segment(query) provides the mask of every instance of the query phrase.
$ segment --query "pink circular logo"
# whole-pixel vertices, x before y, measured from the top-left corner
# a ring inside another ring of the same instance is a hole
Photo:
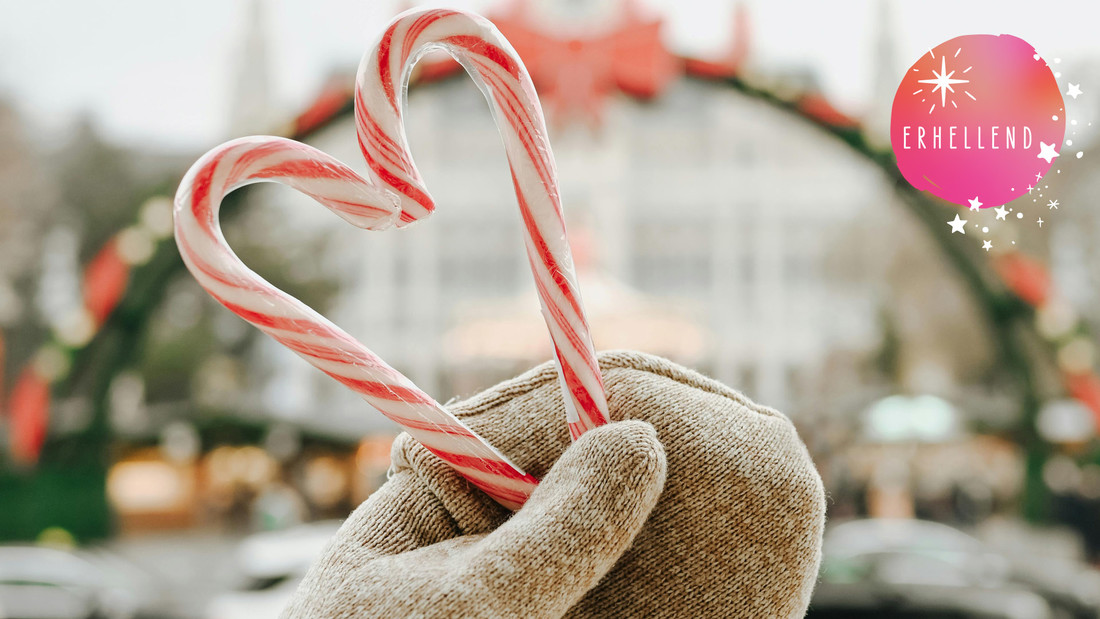
[[[1052,71],[1029,43],[1009,35],[965,35],[950,40],[926,52],[906,73],[894,98],[891,121],[891,141],[901,172],[912,185],[956,204],[985,208],[1000,206],[1028,192],[1051,167],[1061,148],[1065,133],[1065,114],[1062,96]]]

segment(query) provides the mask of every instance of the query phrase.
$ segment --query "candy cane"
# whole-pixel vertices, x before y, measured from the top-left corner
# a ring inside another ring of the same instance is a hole
[[[581,304],[568,245],[558,189],[555,166],[540,105],[528,73],[514,50],[490,21],[479,16],[451,10],[411,10],[395,18],[371,53],[361,63],[357,78],[355,114],[360,146],[374,181],[400,195],[402,212],[397,225],[406,225],[430,214],[435,206],[412,160],[403,125],[402,100],[413,64],[426,51],[439,47],[454,56],[465,68],[489,100],[505,146],[525,231],[525,246],[547,325],[554,344],[560,379],[565,395],[567,419],[573,439],[608,420],[606,395]]]
[[[207,153],[188,171],[175,198],[175,235],[185,264],[201,285],[219,302],[361,396],[478,487],[512,509],[521,505],[537,483],[420,389],[345,332],[295,298],[279,290],[245,266],[228,245],[221,231],[218,216],[223,196],[240,186],[264,180],[287,184],[317,200],[354,225],[370,229],[385,229],[400,215],[396,196],[379,189],[342,163],[313,148],[294,141],[271,137],[251,137],[228,142]]]
[[[386,153],[378,155],[388,162],[404,161],[406,177],[420,183],[406,146],[396,99],[390,116],[381,114],[372,122],[370,97],[361,80],[357,98],[357,124],[361,127],[391,127],[396,120],[396,133],[359,132],[374,183],[363,178],[342,163],[307,145],[276,137],[253,137],[231,141],[210,151],[190,168],[177,193],[174,208],[176,239],[186,265],[202,286],[219,302],[360,395],[470,481],[508,508],[519,508],[537,483],[424,392],[338,327],[296,299],[274,287],[242,263],[225,240],[217,217],[225,194],[251,182],[270,181],[284,183],[316,199],[354,225],[373,230],[407,224],[432,212],[426,191],[396,177],[368,153],[366,144],[375,140]],[[607,421],[606,400],[576,288],[544,125],[529,78],[512,49],[486,20],[458,12],[409,12],[396,19],[364,66],[392,47],[395,32],[419,31],[419,35],[401,46],[401,92],[414,58],[411,52],[434,42],[422,36],[429,26],[441,45],[462,47],[456,54],[480,77],[499,117],[508,121],[502,128],[526,230],[528,253],[556,350],[571,434],[575,437],[585,430]],[[509,83],[486,62],[498,64],[517,84]],[[412,194],[424,208],[418,211],[406,208]],[[391,83],[385,101],[395,96],[396,83]],[[476,44],[469,33],[476,30],[483,43]],[[400,152],[392,150],[396,140],[402,145]],[[446,29],[438,22],[448,17]]]

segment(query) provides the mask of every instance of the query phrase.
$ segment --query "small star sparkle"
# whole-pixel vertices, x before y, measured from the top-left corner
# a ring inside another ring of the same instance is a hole
[[[970,205],[969,209],[972,211],[978,211],[983,204],[979,201],[978,195],[974,198],[969,200]]]
[[[986,250],[987,252],[992,249],[992,245],[991,241],[987,240],[986,239],[983,243],[982,249]]]
[[[1006,208],[1002,205],[1003,206],[996,207],[994,210],[996,214],[996,220],[1005,220],[1008,212]]]
[[[951,226],[951,233],[962,233],[964,236],[966,233],[964,228],[967,223],[967,220],[962,220],[958,214],[956,213],[954,220],[946,222]]]
[[[1041,217],[1037,219],[1037,223],[1041,229],[1044,222],[1044,221]]]
[[[1069,88],[1065,96],[1073,97],[1075,100],[1082,92],[1079,84],[1069,83]]]
[[[1040,142],[1040,152],[1036,157],[1044,159],[1047,163],[1051,163],[1054,158],[1060,156],[1054,149],[1056,144],[1047,144],[1044,142]]]
[[[1048,208],[1049,210],[1053,210],[1058,209],[1059,205],[1059,201],[1057,200],[1051,200],[1048,204]]]

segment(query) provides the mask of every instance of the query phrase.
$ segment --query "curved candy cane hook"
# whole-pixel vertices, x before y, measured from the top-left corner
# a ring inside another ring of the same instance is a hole
[[[446,9],[427,10],[413,9],[395,18],[371,53],[362,60],[357,77],[355,113],[360,146],[374,180],[400,196],[402,213],[397,225],[402,226],[430,215],[435,206],[413,162],[404,131],[402,103],[413,64],[427,51],[439,47],[462,63],[489,101],[505,147],[525,231],[525,246],[546,321],[555,349],[560,378],[566,397],[567,419],[573,438],[609,420],[605,391],[577,287],[558,190],[556,170],[539,101],[528,72],[511,46],[491,22],[477,15]]]
[[[243,185],[263,181],[281,182],[304,192],[358,227],[380,230],[390,226],[400,213],[396,196],[378,188],[335,159],[307,145],[280,138],[261,136],[233,140],[210,151],[192,166],[182,182],[175,199],[175,236],[184,262],[199,283],[223,305],[298,354],[319,369],[356,392],[474,484],[509,508],[519,508],[538,483],[477,435],[443,407],[347,333],[298,300],[276,288],[246,266],[232,250],[223,235],[217,215],[225,194]]]
[[[357,124],[374,183],[361,177],[344,164],[310,146],[281,138],[262,136],[233,140],[211,150],[195,163],[181,182],[174,206],[176,240],[185,264],[201,285],[222,304],[364,398],[476,486],[510,509],[519,508],[538,483],[429,396],[348,334],[297,299],[276,288],[243,264],[225,240],[217,217],[225,194],[241,186],[260,181],[280,182],[304,192],[356,226],[376,231],[429,215],[431,202],[421,188],[408,154],[395,92],[403,89],[416,51],[434,43],[446,46],[472,68],[489,95],[501,124],[525,227],[528,253],[556,351],[566,400],[570,431],[573,436],[607,421],[606,399],[575,283],[545,129],[531,83],[514,52],[487,20],[451,11],[413,11],[398,17],[363,66],[388,64],[370,59],[390,56],[396,34],[418,32],[418,36],[398,44],[401,69],[397,81],[378,87],[389,111],[372,117],[372,82],[361,79],[356,98]],[[403,162],[404,182],[386,166]],[[406,209],[411,196],[417,196],[421,210]],[[378,154],[372,156],[369,144],[378,144]],[[381,133],[380,126],[397,132]]]

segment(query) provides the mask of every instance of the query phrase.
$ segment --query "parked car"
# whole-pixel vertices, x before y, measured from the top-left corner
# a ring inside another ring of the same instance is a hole
[[[1056,617],[1049,605],[1040,595],[1019,587],[972,587],[879,583],[875,582],[845,583],[820,582],[816,590],[806,619],[1052,619]]]
[[[838,524],[826,532],[821,581],[812,603],[810,617],[949,617],[1082,619],[1100,617],[1100,604],[1096,598],[1098,573],[1090,567],[1050,557],[1031,557],[1023,564],[993,550],[974,537],[944,524],[918,520],[869,519]]]
[[[237,562],[244,579],[235,589],[218,596],[210,603],[205,614],[208,619],[275,619],[291,599],[301,579],[340,526],[340,521],[324,521],[294,527],[281,531],[255,534],[242,541],[237,552]]]
[[[65,550],[35,546],[0,546],[0,619],[137,619],[163,617],[162,610],[165,606],[166,592],[165,586],[122,559],[102,550]]]

